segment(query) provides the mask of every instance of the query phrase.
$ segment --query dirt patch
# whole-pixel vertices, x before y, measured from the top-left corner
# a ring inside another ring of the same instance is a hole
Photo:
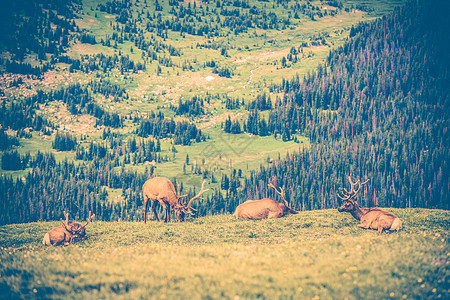
[[[310,49],[314,51],[315,51],[328,47],[324,45],[320,45],[316,46],[311,46],[306,49]]]
[[[82,19],[75,19],[76,24],[79,28],[84,29],[91,29],[94,24],[97,25],[101,23],[96,19],[90,16],[86,16]]]
[[[153,94],[162,96],[162,98],[169,101],[173,104],[177,103],[177,102],[180,97],[183,90],[178,87],[170,88],[172,87],[161,85],[157,85],[153,90],[152,92]]]
[[[3,88],[6,97],[13,95],[17,97],[29,97],[36,94],[36,89],[55,89],[63,85],[66,86],[76,83],[87,83],[86,77],[84,74],[68,72],[66,66],[62,66],[65,64],[59,64],[56,70],[51,70],[45,73],[41,79],[35,76],[30,76],[15,74],[2,74],[0,77],[0,88]],[[20,79],[23,83],[18,86],[10,87],[11,83]]]
[[[338,10],[338,8],[330,6],[322,6],[321,10],[322,9],[323,10],[334,11]]]
[[[277,50],[264,52],[246,57],[246,58],[236,60],[235,63],[244,63],[248,61],[253,61],[257,60],[262,61],[274,58],[285,56],[289,53],[290,49],[291,48],[287,48],[285,49]]]
[[[235,113],[229,112],[231,113],[223,113],[223,114],[212,117],[209,121],[206,121],[206,115],[203,120],[207,122],[204,122],[196,126],[200,129],[209,128],[221,122],[224,122],[230,115],[230,119],[233,120],[240,119],[243,114],[244,113]]]
[[[101,53],[102,51],[93,47],[92,45],[83,43],[76,43],[68,50],[67,55],[69,56],[73,56],[77,57],[80,55],[93,55]]]
[[[200,0],[184,0],[185,3],[189,3],[193,4],[195,3],[197,5],[201,5],[202,3],[202,1]]]
[[[185,86],[183,87],[195,86],[199,87],[207,85],[212,82],[216,83],[221,81],[221,78],[217,76],[213,76],[212,74],[206,75],[208,76],[203,76],[199,74],[193,73],[190,74],[181,76],[181,80],[177,83],[177,86]]]
[[[204,76],[196,73],[191,73],[186,75],[170,77],[148,76],[144,74],[135,79],[139,81],[139,85],[134,89],[129,92],[130,97],[138,99],[145,99],[148,95],[152,94],[172,103],[176,104],[181,95],[182,95],[194,87],[199,87],[206,86],[210,84],[216,84],[222,82],[221,78],[211,75]]]
[[[47,120],[56,125],[59,130],[72,133],[76,135],[84,135],[88,133],[93,133],[103,129],[103,126],[97,127],[95,126],[96,122],[95,117],[88,115],[73,115],[67,110],[67,106],[61,101],[56,101],[48,104],[44,104],[40,106],[39,114],[46,116]]]

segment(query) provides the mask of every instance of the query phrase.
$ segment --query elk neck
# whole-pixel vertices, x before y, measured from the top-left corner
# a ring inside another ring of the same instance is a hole
[[[360,206],[356,203],[356,200],[354,204],[354,209],[351,211],[350,212],[353,217],[358,220],[361,220],[361,218],[365,213],[361,210]]]

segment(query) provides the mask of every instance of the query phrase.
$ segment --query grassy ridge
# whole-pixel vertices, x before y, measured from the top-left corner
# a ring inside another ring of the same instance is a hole
[[[89,239],[64,248],[45,248],[40,242],[46,231],[58,225],[58,222],[11,225],[0,227],[0,283],[1,297],[46,298],[125,298],[184,299],[311,298],[315,297],[340,299],[433,298],[448,298],[450,281],[449,212],[440,210],[412,209],[389,209],[404,221],[404,229],[397,233],[379,235],[375,232],[362,230],[356,226],[357,222],[349,215],[332,210],[310,211],[280,219],[256,221],[239,220],[229,215],[223,215],[194,219],[184,223],[173,223],[93,222],[88,228]]]

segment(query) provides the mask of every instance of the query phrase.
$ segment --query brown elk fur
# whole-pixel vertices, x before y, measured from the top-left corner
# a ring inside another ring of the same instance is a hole
[[[361,188],[366,182],[362,183],[358,180],[357,182],[353,183],[349,175],[349,179],[351,186],[350,192],[345,191],[347,194],[342,197],[338,195],[341,199],[345,201],[343,205],[337,209],[340,212],[347,212],[351,213],[354,218],[360,221],[359,227],[366,229],[371,229],[376,230],[381,234],[383,230],[390,231],[397,231],[402,229],[402,222],[398,217],[391,213],[385,211],[379,208],[363,208],[358,205],[355,199]],[[357,191],[354,190],[354,187],[359,184],[359,187]]]
[[[269,198],[265,198],[260,200],[249,200],[239,205],[236,209],[234,216],[238,217],[256,220],[263,219],[279,218],[289,214],[297,214],[298,212],[288,208],[284,204]]]
[[[73,234],[64,227],[64,225],[60,225],[46,233],[43,240],[44,245],[52,246],[56,246],[69,244],[76,240],[85,236],[85,231],[83,234],[79,235],[75,235]],[[73,222],[68,222],[70,228],[73,224]]]
[[[263,219],[279,218],[289,214],[298,214],[298,212],[289,207],[287,202],[284,198],[284,194],[282,188],[280,194],[277,190],[273,185],[269,185],[269,187],[273,188],[282,198],[285,203],[282,203],[275,200],[269,198],[265,198],[260,200],[249,200],[239,205],[236,209],[234,215],[238,217],[256,220]]]
[[[46,233],[43,240],[43,244],[48,246],[52,246],[67,245],[78,240],[82,240],[86,238],[86,233],[85,228],[90,221],[95,217],[95,214],[91,216],[91,212],[89,212],[89,216],[87,221],[85,225],[83,225],[77,222],[68,222],[68,213],[64,212],[64,214],[66,217],[66,221],[60,220],[63,224],[53,229]]]
[[[173,207],[178,221],[184,221],[186,214],[193,214],[192,211],[191,204],[194,199],[203,199],[200,197],[204,192],[209,191],[203,189],[205,182],[204,180],[201,190],[199,194],[191,199],[187,204],[180,202],[180,199],[188,195],[180,196],[175,190],[175,188],[171,181],[166,178],[160,177],[156,177],[146,181],[143,186],[144,206],[144,221],[146,224],[149,200],[153,201],[152,208],[154,214],[157,221],[160,221],[157,212],[157,204],[160,203],[164,209],[164,221],[166,222],[170,221],[170,207]]]

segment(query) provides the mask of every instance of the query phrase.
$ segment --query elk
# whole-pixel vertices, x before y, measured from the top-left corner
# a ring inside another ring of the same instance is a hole
[[[66,220],[61,219],[61,225],[51,230],[45,234],[43,241],[44,246],[45,245],[51,246],[67,245],[78,240],[86,239],[85,234],[86,236],[85,228],[91,221],[95,217],[95,213],[93,216],[89,211],[89,216],[85,224],[83,225],[77,222],[69,222],[69,214],[64,211],[64,213]]]
[[[149,200],[153,201],[152,205],[152,209],[158,223],[160,220],[158,216],[156,208],[158,202],[163,206],[165,215],[164,218],[164,222],[170,222],[170,207],[173,207],[177,218],[179,222],[184,221],[186,214],[193,215],[194,208],[190,207],[194,199],[204,199],[200,196],[210,189],[204,190],[205,181],[203,181],[200,192],[190,200],[187,204],[180,201],[180,199],[188,195],[180,195],[180,189],[178,186],[178,194],[175,190],[174,186],[171,181],[166,178],[160,177],[155,177],[146,181],[143,186],[144,206],[145,207],[144,218],[145,224],[147,220],[147,212]]]
[[[292,209],[289,205],[284,196],[284,191],[280,186],[280,192],[272,183],[267,185],[274,190],[282,199],[284,203],[279,202],[270,198],[266,198],[259,200],[249,200],[237,206],[234,215],[238,217],[256,220],[263,219],[279,218],[289,214],[298,214],[298,212]]]
[[[354,183],[352,181],[351,176],[348,177],[351,187],[350,191],[348,191],[344,188],[343,198],[338,194],[337,196],[344,201],[344,204],[338,208],[339,212],[350,212],[354,218],[360,221],[359,228],[378,230],[378,233],[381,234],[383,230],[396,231],[402,229],[402,221],[396,216],[379,208],[361,208],[356,201],[356,197],[361,189],[361,187],[367,183],[369,179],[362,183],[359,180]],[[356,191],[355,189],[356,184],[358,187]]]

